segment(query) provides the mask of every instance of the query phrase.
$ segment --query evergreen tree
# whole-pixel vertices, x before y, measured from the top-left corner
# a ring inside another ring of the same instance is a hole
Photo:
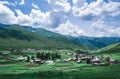
[[[30,57],[28,55],[27,58],[26,62],[29,62],[30,61]]]

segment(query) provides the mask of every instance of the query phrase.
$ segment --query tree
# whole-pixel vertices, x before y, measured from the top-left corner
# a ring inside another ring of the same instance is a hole
[[[30,57],[32,58],[30,59],[35,60],[35,57],[33,56]]]
[[[28,55],[27,58],[26,62],[29,62],[30,61],[30,57]]]

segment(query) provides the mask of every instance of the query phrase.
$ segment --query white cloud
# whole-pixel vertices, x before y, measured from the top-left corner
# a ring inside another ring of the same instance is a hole
[[[71,6],[69,2],[67,1],[69,0],[47,0],[49,4],[53,10],[54,11],[58,12],[61,11],[66,13],[70,11],[71,10]]]
[[[66,12],[70,11],[71,7],[70,4],[66,1],[56,1],[55,3],[55,7],[56,6],[58,10]]]
[[[91,36],[120,36],[119,31],[120,33],[119,15],[120,17],[120,3],[118,2],[113,2],[113,0],[110,0],[108,3],[103,1],[104,0],[97,0],[92,2],[88,4],[89,3],[85,0],[72,0],[72,3],[69,2],[69,0],[45,0],[47,1],[49,6],[44,5],[47,7],[50,7],[50,9],[46,11],[42,12],[44,10],[39,10],[39,9],[38,5],[33,2],[32,2],[31,6],[35,7],[33,8],[35,9],[31,9],[30,13],[24,14],[25,13],[20,11],[22,10],[15,10],[16,12],[16,17],[15,14],[12,10],[15,8],[8,7],[8,5],[11,6],[13,5],[8,1],[0,1],[0,23],[11,24],[17,24],[30,26],[35,27],[41,27],[50,30],[54,32],[60,33],[65,35],[78,36],[88,35]],[[24,0],[21,0],[20,5],[21,5],[25,4]],[[14,5],[15,4],[16,5],[19,3],[15,1]],[[16,8],[18,8],[17,5]],[[27,7],[27,4],[26,5]],[[93,27],[90,27],[91,26]]]
[[[24,0],[20,0],[22,1],[18,4],[20,5],[24,5],[25,3],[25,1]]]
[[[22,13],[20,10],[16,10],[17,14],[18,14],[17,19],[17,24],[28,26],[32,26],[34,22],[34,21],[31,17],[27,15]]]
[[[77,4],[79,0],[72,0],[72,3],[76,5]]]
[[[59,26],[60,22],[59,16],[58,16],[56,12],[47,12],[45,13],[40,11],[42,10],[38,10],[32,9],[32,12],[31,10],[30,16],[36,23],[40,24],[40,27],[49,29],[50,28],[55,28]]]
[[[88,19],[88,21],[91,17],[91,19],[95,16],[116,16],[120,15],[120,11],[118,10],[120,10],[119,6],[120,8],[120,3],[116,2],[111,2],[107,3],[102,0],[98,0],[89,4],[88,3],[84,1],[83,5],[84,4],[83,6],[79,6],[75,5],[72,7],[73,15],[84,19]],[[90,18],[87,18],[88,17]]]
[[[84,5],[85,2],[86,4],[86,0],[72,0],[73,5],[75,6],[79,6],[80,7]]]
[[[76,25],[71,23],[72,22],[68,21],[66,23],[62,23],[61,25],[60,19],[61,19],[58,14],[60,13],[58,12],[52,12],[54,11],[50,12],[46,12],[46,13],[40,11],[42,10],[37,10],[33,9],[32,10],[30,14],[30,17],[36,22],[41,25],[38,26],[52,31],[55,32],[66,35],[77,36],[86,35],[84,31],[83,30],[79,28],[80,27]],[[34,27],[36,27],[35,25]]]
[[[16,17],[14,12],[6,6],[4,5],[2,4],[4,3],[0,3],[0,8],[1,6],[0,11],[0,23],[9,24],[14,24],[27,25],[32,26],[34,22],[34,21],[29,15],[25,14],[23,14],[20,10],[16,10],[18,16]]]
[[[55,32],[65,35],[74,36],[78,37],[76,36],[81,36],[86,35],[84,31],[83,30],[79,28],[80,27],[76,25],[71,23],[72,22],[68,21],[67,22],[62,24],[58,27],[55,29],[54,30]]]
[[[16,18],[13,11],[11,10],[6,6],[0,3],[0,23],[11,24],[15,24],[16,22]]]
[[[94,35],[99,37],[100,35],[100,37],[105,36],[109,37],[112,36],[116,36],[114,37],[119,36],[120,36],[120,27],[116,27],[106,24],[105,21],[99,20],[98,21],[92,24],[92,28],[96,31],[96,35]]]
[[[1,4],[5,4],[9,5],[11,4],[7,1],[0,1]]]
[[[9,5],[16,6],[17,2],[14,3],[6,1],[0,1],[1,4],[6,5],[4,4]]]
[[[38,10],[32,9],[30,15],[31,19],[32,17],[34,21],[37,22],[41,22],[44,17],[44,15],[45,17],[47,13],[44,13],[40,11],[42,10]]]
[[[55,28],[59,26],[60,22],[59,16],[54,12],[47,12],[43,19],[42,18],[41,25],[44,26],[46,28]]]
[[[33,2],[32,5],[35,9],[39,9],[38,5]]]
[[[107,5],[105,5],[103,10],[107,12],[110,16],[116,16],[120,15],[120,3],[116,2],[112,2],[108,3]]]
[[[47,16],[49,16],[49,12],[46,13],[41,12],[41,10],[35,10],[35,9],[33,9],[31,10],[30,17],[33,18],[34,21],[39,24],[41,24],[38,27],[44,27],[45,28],[44,26],[45,26],[44,23],[47,24],[49,22],[47,21],[49,18],[46,18]],[[44,21],[45,21],[45,22]],[[36,26],[35,27],[36,27]]]

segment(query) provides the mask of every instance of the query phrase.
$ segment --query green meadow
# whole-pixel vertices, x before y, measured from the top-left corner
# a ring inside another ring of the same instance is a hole
[[[79,64],[73,61],[68,62],[60,61],[55,63],[51,65],[47,64],[38,64],[30,62],[26,62],[20,61],[18,62],[4,59],[0,59],[0,79],[120,79],[120,52],[116,52],[118,53],[105,54],[107,53],[103,54],[105,58],[106,57],[109,56],[114,59],[118,60],[118,63],[116,64],[111,64],[107,66],[97,66],[90,64],[83,63]],[[65,54],[62,54],[61,60],[63,60],[64,58],[68,58],[71,57]],[[96,56],[101,56],[101,54],[93,54]],[[30,55],[35,55],[31,53]]]

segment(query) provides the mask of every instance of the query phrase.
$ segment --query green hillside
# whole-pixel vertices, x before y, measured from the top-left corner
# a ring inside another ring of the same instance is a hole
[[[42,28],[33,28],[29,26],[25,26],[13,25],[0,24],[0,48],[29,48],[27,47],[34,48],[46,48],[46,49],[50,48],[54,48],[54,49],[58,48],[71,49],[78,48],[82,47],[83,49],[92,50],[97,50],[101,48],[105,47],[112,44],[120,42],[120,37],[99,37],[101,38],[97,37],[83,37],[85,36],[78,37],[74,37],[66,36],[56,33],[46,30]]]
[[[29,26],[22,26],[22,28],[28,31],[33,32],[40,35],[44,37],[66,37],[62,35],[57,33],[52,32],[42,28],[33,28]]]
[[[62,42],[64,37],[65,38],[72,40],[72,42],[76,43],[75,44],[80,46],[84,48],[84,49],[91,50],[96,50],[107,46],[112,44],[120,42],[120,37],[87,37],[83,36],[77,37],[66,36],[56,33],[52,32],[42,28],[34,28],[27,26],[22,26],[22,28],[28,31],[33,32],[40,35],[49,39],[49,38],[52,39],[56,39],[60,38],[59,41],[61,40]]]
[[[79,48],[79,46],[74,44],[71,40],[65,37],[56,37],[58,38],[54,37],[56,38],[52,37],[54,38],[49,37],[45,37],[39,34],[36,34],[36,33],[25,30],[25,29],[18,25],[5,26],[4,24],[4,27],[1,23],[0,25],[0,47],[1,49],[12,48],[47,48],[45,49],[53,48],[57,48],[61,49],[65,48],[66,49]]]
[[[101,49],[97,50],[97,53],[116,53],[120,52],[120,41],[119,43],[113,44],[108,46]]]
[[[72,40],[75,42],[81,45],[83,45],[81,46],[87,49],[96,50],[97,50],[104,47],[114,44],[120,42],[120,37],[88,37],[80,36],[82,37],[77,37],[74,39]]]

